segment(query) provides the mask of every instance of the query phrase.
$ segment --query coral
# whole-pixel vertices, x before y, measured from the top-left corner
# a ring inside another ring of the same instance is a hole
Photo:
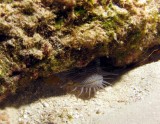
[[[138,61],[145,51],[149,48],[160,44],[160,22],[159,3],[152,0],[77,0],[14,0],[0,0],[0,96],[6,94],[13,93],[18,89],[26,85],[33,80],[37,79],[39,77],[46,77],[54,73],[56,73],[71,69],[75,67],[85,67],[89,62],[98,57],[104,56],[112,58],[115,62],[115,66],[123,66]]]

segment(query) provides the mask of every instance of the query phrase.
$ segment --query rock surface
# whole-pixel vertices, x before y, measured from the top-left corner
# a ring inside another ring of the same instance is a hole
[[[137,1],[133,0],[127,1],[129,0],[105,0],[101,1],[95,0],[92,1],[88,0],[84,1],[80,0],[14,0],[16,1],[9,0],[0,0],[0,102],[7,94],[14,93],[19,89],[26,86],[32,81],[40,77],[46,77],[54,73],[56,73],[76,67],[85,67],[89,62],[98,57],[105,56],[113,59],[116,66],[122,66],[130,64],[139,60],[148,49],[160,43],[160,31],[159,2],[152,0],[141,0]]]

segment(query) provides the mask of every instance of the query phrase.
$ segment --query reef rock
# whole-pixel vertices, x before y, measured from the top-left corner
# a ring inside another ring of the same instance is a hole
[[[8,95],[27,85],[32,81],[35,80],[39,77],[46,77],[54,73],[56,73],[71,69],[75,67],[83,67],[85,66],[94,59],[101,56],[112,58],[115,66],[121,66],[130,64],[139,61],[147,49],[160,44],[160,21],[159,2],[154,0],[13,0],[0,0],[0,101]]]

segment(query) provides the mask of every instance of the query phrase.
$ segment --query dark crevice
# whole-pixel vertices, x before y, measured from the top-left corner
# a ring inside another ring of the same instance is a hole
[[[13,37],[8,36],[4,34],[0,34],[0,42],[6,41],[11,39]]]
[[[21,74],[23,72],[19,71],[13,71],[12,74],[12,76],[16,76]]]
[[[27,68],[32,67],[39,62],[40,62],[40,60],[36,58],[32,55],[27,55],[29,56],[21,56],[20,55],[19,60],[24,62],[25,63]]]

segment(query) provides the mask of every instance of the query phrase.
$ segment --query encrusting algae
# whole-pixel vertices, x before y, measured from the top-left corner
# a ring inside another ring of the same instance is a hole
[[[37,79],[39,77],[46,77],[54,73],[56,73],[71,69],[75,67],[85,67],[89,62],[98,57],[104,56],[113,58],[116,66],[123,66],[138,61],[139,59],[145,51],[147,49],[160,44],[160,20],[159,3],[153,0],[0,0],[0,100],[8,94],[13,93],[18,89],[26,85],[33,80]]]

